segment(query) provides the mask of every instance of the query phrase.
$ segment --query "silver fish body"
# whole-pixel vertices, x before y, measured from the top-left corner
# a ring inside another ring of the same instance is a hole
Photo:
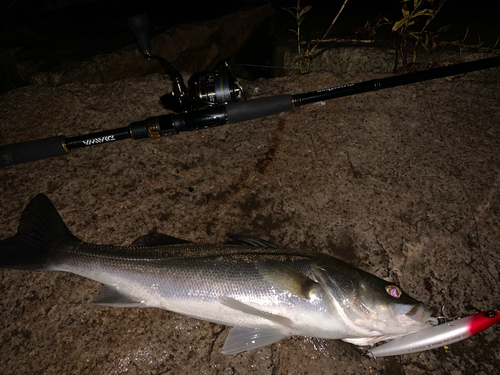
[[[297,252],[250,237],[235,237],[237,244],[202,244],[192,243],[157,234],[142,237],[128,247],[102,246],[84,243],[71,234],[46,196],[40,194],[32,200],[23,213],[17,235],[0,242],[0,268],[66,271],[103,283],[99,296],[90,302],[100,305],[123,307],[156,307],[216,323],[233,326],[225,343],[223,353],[230,354],[260,347],[293,335],[342,340],[360,345],[367,345],[415,332],[429,326],[430,312],[419,302],[406,295],[396,286],[327,255]]]

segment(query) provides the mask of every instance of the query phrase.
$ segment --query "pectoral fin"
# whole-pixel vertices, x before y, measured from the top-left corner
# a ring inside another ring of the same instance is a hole
[[[121,294],[114,288],[110,286],[106,285],[102,285],[96,298],[88,301],[88,302],[93,304],[98,305],[113,307],[146,307],[146,305],[141,301],[131,299]]]
[[[233,298],[228,297],[224,297],[220,299],[220,303],[226,306],[231,308],[242,312],[246,314],[257,316],[285,326],[289,326],[293,323],[290,319],[279,315],[270,313],[256,308],[239,301]]]
[[[222,353],[225,354],[236,354],[241,352],[258,348],[272,344],[287,337],[287,336],[275,329],[269,328],[258,328],[242,327],[236,326],[231,329],[225,342]]]
[[[333,300],[340,301],[347,301],[353,298],[354,293],[357,291],[357,286],[360,277],[359,270],[355,269],[349,265],[339,260],[331,260],[326,262],[318,262],[312,265],[312,275],[319,283]]]
[[[259,272],[264,278],[266,280],[272,284],[294,295],[308,299],[310,294],[311,288],[317,283],[296,269],[281,262],[274,261],[258,262],[256,265]]]

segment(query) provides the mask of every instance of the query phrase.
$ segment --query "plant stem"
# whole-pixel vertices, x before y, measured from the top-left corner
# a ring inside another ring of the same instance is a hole
[[[339,17],[348,1],[349,0],[345,0],[341,8],[332,22],[322,37],[322,38],[317,41],[311,49],[309,53],[311,54],[317,47],[320,41],[326,38],[334,24],[335,24],[338,18]]]

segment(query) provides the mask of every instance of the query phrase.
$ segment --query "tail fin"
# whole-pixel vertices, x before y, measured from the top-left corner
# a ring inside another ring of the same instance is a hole
[[[18,269],[25,270],[42,270],[49,268],[50,257],[52,250],[63,241],[74,237],[64,223],[50,200],[44,194],[37,194],[26,207],[21,216],[17,234],[0,242],[0,268]]]

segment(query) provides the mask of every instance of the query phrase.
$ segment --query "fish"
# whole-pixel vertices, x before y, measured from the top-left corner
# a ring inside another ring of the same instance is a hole
[[[394,339],[429,327],[433,322],[431,310],[402,291],[400,287],[375,276],[327,254],[310,250],[295,250],[250,236],[230,235],[231,241],[227,243],[195,243],[158,233],[151,233],[140,237],[129,246],[96,245],[82,241],[72,234],[47,196],[38,193],[28,204],[22,214],[16,235],[0,241],[0,269],[69,272],[103,284],[96,297],[88,302],[97,305],[119,307],[156,307],[187,316],[231,327],[222,350],[222,354],[234,354],[263,347],[292,336],[302,336],[326,339],[338,339],[360,346],[372,345],[380,341]]]

